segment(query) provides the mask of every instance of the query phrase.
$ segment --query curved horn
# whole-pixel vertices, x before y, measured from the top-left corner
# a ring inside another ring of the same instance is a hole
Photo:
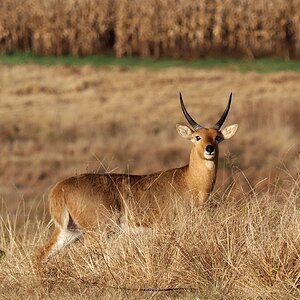
[[[230,109],[232,97],[232,93],[231,92],[229,99],[228,104],[220,119],[219,120],[213,127],[214,128],[218,130],[220,129],[224,122],[227,116]]]
[[[193,120],[194,119],[190,116],[185,107],[181,93],[180,94],[180,101],[182,110],[185,117],[189,123],[193,128],[196,131],[203,127]]]

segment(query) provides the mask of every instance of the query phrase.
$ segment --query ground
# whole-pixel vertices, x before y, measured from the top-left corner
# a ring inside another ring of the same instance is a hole
[[[241,169],[253,184],[286,168],[295,175],[299,168],[299,142],[298,129],[300,125],[299,116],[300,74],[291,72],[268,74],[246,73],[242,74],[236,71],[214,70],[201,70],[174,68],[153,71],[145,69],[133,69],[121,67],[108,67],[96,68],[89,66],[78,67],[66,66],[57,66],[49,67],[34,65],[13,66],[0,65],[0,137],[1,141],[0,156],[0,193],[8,206],[15,206],[16,202],[24,197],[26,201],[38,201],[46,195],[50,186],[60,179],[79,173],[107,170],[117,172],[148,173],[187,164],[189,156],[190,144],[178,136],[175,127],[176,123],[186,123],[179,105],[179,91],[182,92],[187,108],[197,121],[205,126],[210,126],[215,123],[226,106],[230,92],[233,92],[233,104],[226,124],[239,123],[238,134],[231,140],[221,145],[220,171],[217,184],[222,184],[228,175],[229,164]]]
[[[269,215],[259,206],[254,208],[246,205],[241,209],[236,202],[243,198],[245,203],[253,196],[247,192],[255,191],[260,199],[266,199],[275,205],[279,201],[286,210],[291,209],[285,201],[295,202],[299,194],[299,169],[300,155],[299,134],[300,74],[292,72],[281,72],[270,74],[261,74],[254,72],[241,73],[236,70],[214,69],[169,68],[152,70],[147,68],[74,66],[1,65],[0,70],[0,195],[2,202],[1,215],[7,214],[11,224],[3,219],[0,232],[0,248],[5,249],[8,259],[4,266],[11,267],[16,263],[12,257],[25,259],[25,264],[18,266],[19,273],[10,277],[18,278],[13,283],[19,285],[19,274],[28,276],[28,265],[24,253],[34,251],[31,245],[41,244],[48,233],[46,227],[49,217],[45,211],[46,197],[51,186],[59,180],[79,173],[108,171],[141,174],[153,172],[187,164],[191,144],[178,135],[175,128],[176,123],[186,123],[179,106],[179,91],[183,95],[188,111],[201,125],[210,126],[217,121],[226,106],[230,93],[233,92],[233,104],[225,125],[239,123],[238,133],[230,140],[222,143],[218,176],[214,200],[224,199],[233,183],[239,186],[240,191],[230,190],[234,209],[225,203],[225,209],[218,207],[220,214],[218,221],[211,229],[212,236],[217,236],[226,220],[250,209],[253,215],[251,220],[240,216],[233,225],[233,238],[240,237],[245,251],[250,249],[244,238],[246,234],[234,235],[239,229],[237,224],[251,228],[252,221],[263,211],[266,218],[261,224],[269,224],[268,216],[275,216],[282,210],[275,207]],[[62,269],[47,270],[57,284],[42,293],[54,295],[56,290],[61,291],[59,277],[68,274],[70,291],[73,283],[71,279],[80,276],[67,269],[60,275],[66,266],[62,265]],[[131,278],[141,278],[152,273],[150,256],[161,247],[159,236],[153,249],[143,240],[141,247],[149,250],[140,255],[150,264],[146,270],[133,272]],[[184,255],[190,234],[188,229],[183,231],[182,244],[172,255]],[[188,261],[198,270],[192,269],[191,274],[198,274],[196,285],[209,287],[199,276],[201,262]],[[20,247],[15,249],[6,230],[14,235],[21,235]],[[279,199],[260,195],[282,187]],[[171,281],[178,277],[184,278],[185,267],[171,266],[178,273]],[[130,258],[123,275],[118,273],[117,279],[128,275],[132,267]],[[209,211],[208,216],[205,226],[211,226],[216,214]],[[297,216],[291,216],[295,233],[297,224]],[[116,252],[115,265],[124,264]],[[259,227],[261,237],[266,236],[265,227]],[[24,283],[28,293],[35,287]],[[221,260],[212,254],[208,261]],[[280,223],[286,234],[293,233]],[[24,215],[18,213],[21,205],[24,209]],[[193,228],[195,237],[202,233]],[[2,288],[13,284],[9,281],[3,284]],[[285,191],[287,185],[293,190],[289,193]],[[156,273],[155,278],[159,283],[160,273]],[[272,228],[267,235],[272,240]],[[171,234],[167,246],[173,243]],[[220,268],[212,263],[208,268]],[[202,236],[204,242],[209,236]],[[90,271],[96,266],[89,265]],[[237,247],[234,253],[240,253]],[[190,251],[188,257],[194,257]],[[246,269],[244,264],[240,270]]]

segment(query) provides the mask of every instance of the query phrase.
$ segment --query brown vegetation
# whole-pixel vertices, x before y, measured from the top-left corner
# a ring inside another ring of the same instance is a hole
[[[293,73],[281,73],[266,75],[251,73],[244,74],[214,70],[167,69],[156,72],[118,68],[69,67],[59,66],[50,68],[32,65],[11,67],[2,65],[0,71],[0,118],[1,192],[8,206],[15,207],[16,202],[24,197],[29,201],[40,199],[50,186],[61,179],[78,173],[109,170],[108,171],[143,174],[180,166],[188,162],[188,156],[191,145],[180,138],[176,132],[175,123],[186,123],[180,108],[178,91],[182,92],[189,110],[200,123],[210,125],[216,122],[228,99],[229,93],[233,91],[233,105],[226,124],[239,123],[240,127],[235,138],[222,145],[217,186],[228,185],[231,165],[237,166],[246,173],[247,178],[254,185],[259,181],[270,176],[274,178],[287,168],[294,176],[299,172],[299,113],[300,75]]]
[[[241,56],[249,58],[274,55],[286,58],[300,58],[299,30],[300,20],[299,16],[300,6],[300,0],[287,1],[281,0],[272,1],[260,0],[227,1],[213,0],[200,1],[172,0],[163,1],[133,0],[87,0],[83,1],[73,0],[62,1],[54,0],[8,0],[0,2],[0,52],[5,53],[31,50],[34,54],[51,55],[71,54],[76,55],[104,54],[113,52],[120,56],[130,55],[164,57],[187,57],[191,58],[215,55]]]
[[[221,197],[214,195],[209,205],[200,210],[190,207],[182,207],[178,205],[177,215],[169,222],[154,227],[153,231],[143,234],[130,235],[122,231],[107,237],[99,232],[90,236],[86,235],[85,240],[72,245],[41,268],[37,267],[34,260],[34,251],[45,237],[45,224],[37,221],[33,222],[26,218],[24,226],[21,230],[15,231],[13,218],[2,217],[0,221],[0,236],[2,245],[7,251],[6,257],[0,260],[0,299],[35,298],[40,299],[226,299],[300,299],[299,281],[300,267],[299,261],[300,235],[299,209],[300,189],[299,181],[291,179],[284,183],[289,187],[272,186],[268,192],[259,192],[254,189],[249,193],[240,193],[239,197],[233,196],[232,191],[240,187],[235,184]]]
[[[0,65],[0,192],[3,204],[1,208],[0,233],[0,254],[0,298],[11,299],[29,296],[39,298],[115,299],[155,297],[159,299],[171,298],[250,299],[261,297],[265,299],[291,299],[299,297],[299,150],[299,115],[300,75],[295,73],[281,73],[265,75],[219,70],[166,69],[159,71],[149,71],[142,69],[75,67],[8,66]],[[201,212],[187,207],[170,223],[154,228],[154,232],[143,236],[114,235],[109,239],[100,235],[75,244],[65,250],[44,268],[37,270],[33,257],[36,247],[44,243],[48,232],[47,223],[49,218],[45,213],[45,199],[49,187],[60,179],[79,173],[108,170],[116,172],[147,173],[187,164],[190,145],[179,137],[175,128],[175,123],[185,123],[179,104],[179,90],[183,93],[187,108],[202,125],[214,123],[226,105],[229,94],[233,91],[233,106],[225,124],[239,123],[240,127],[234,139],[222,145],[217,185],[214,195]],[[192,288],[190,290],[136,292],[108,288],[108,286],[134,288]]]

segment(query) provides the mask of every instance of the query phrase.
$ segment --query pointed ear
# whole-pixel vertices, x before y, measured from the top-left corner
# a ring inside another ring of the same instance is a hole
[[[191,140],[192,138],[192,133],[193,133],[191,129],[187,126],[178,124],[176,124],[176,128],[180,136],[186,139],[187,139]]]
[[[230,139],[236,132],[238,128],[238,124],[235,124],[228,126],[222,129],[221,132],[225,140],[226,139]]]

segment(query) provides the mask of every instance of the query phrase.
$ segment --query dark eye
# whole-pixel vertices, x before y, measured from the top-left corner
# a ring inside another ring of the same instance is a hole
[[[220,136],[217,136],[215,139],[218,143],[222,141],[224,139]]]
[[[202,139],[198,136],[195,137],[196,141],[198,141]]]

